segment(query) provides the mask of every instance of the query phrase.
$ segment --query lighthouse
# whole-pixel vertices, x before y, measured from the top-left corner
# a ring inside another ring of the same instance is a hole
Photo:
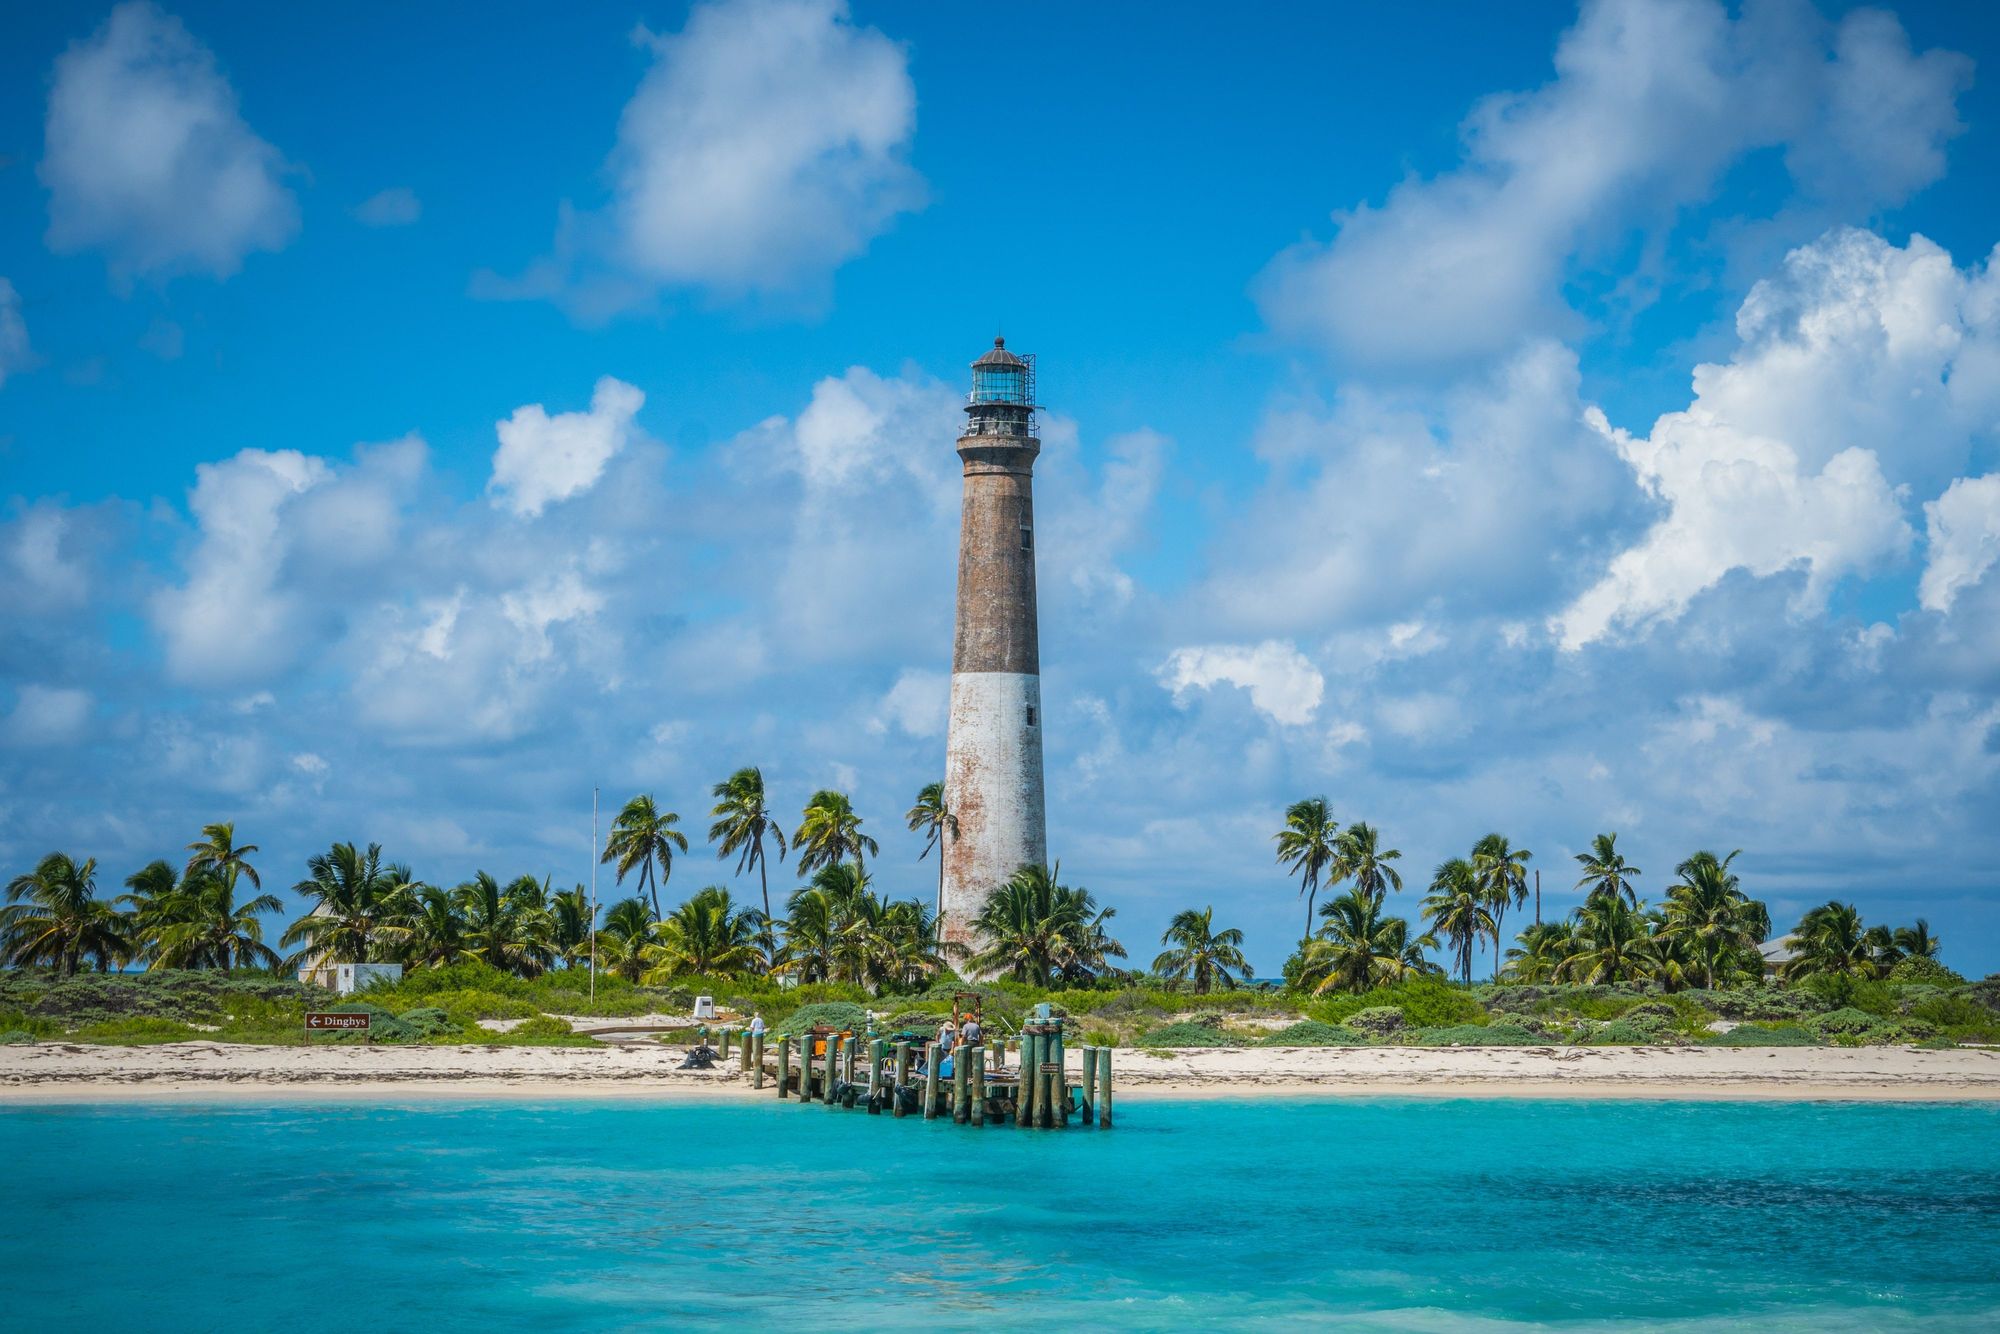
[[[942,938],[975,950],[981,947],[971,924],[990,894],[1023,867],[1047,861],[1039,668],[1032,471],[1037,454],[1034,358],[1014,355],[997,336],[991,349],[974,362],[964,429],[956,444],[963,466],[963,496],[944,800],[957,821],[957,836],[944,839],[944,879],[940,905]]]

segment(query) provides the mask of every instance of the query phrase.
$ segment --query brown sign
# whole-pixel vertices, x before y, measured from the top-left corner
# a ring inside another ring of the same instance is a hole
[[[372,1016],[367,1013],[309,1012],[305,1015],[305,1027],[307,1031],[356,1031],[367,1032],[371,1029]]]

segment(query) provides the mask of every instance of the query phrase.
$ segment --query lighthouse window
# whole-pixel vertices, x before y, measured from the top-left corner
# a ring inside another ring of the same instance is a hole
[[[1020,545],[1022,550],[1032,550],[1032,529],[1025,524],[1020,527]]]
[[[1026,708],[1026,725],[1032,727],[1036,725],[1036,719],[1037,711],[1034,705],[1028,705]]]

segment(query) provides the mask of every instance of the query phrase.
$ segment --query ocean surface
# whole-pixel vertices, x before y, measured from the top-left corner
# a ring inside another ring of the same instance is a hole
[[[768,1100],[752,1105],[624,1102],[57,1106],[0,1106],[0,1327],[176,1330],[587,1330],[697,1327],[1159,1329],[1188,1325],[1463,1330],[1533,1327],[2000,1330],[2000,1106],[1348,1100],[1127,1102],[1113,1131],[962,1128]]]

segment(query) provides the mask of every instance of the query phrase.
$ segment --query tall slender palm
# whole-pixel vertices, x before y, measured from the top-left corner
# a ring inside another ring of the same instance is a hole
[[[920,856],[921,861],[934,847],[939,851],[936,915],[941,923],[944,913],[945,842],[957,840],[959,826],[957,817],[946,804],[943,781],[928,783],[920,792],[916,802],[906,814],[907,826],[911,831],[926,834],[926,841]]]
[[[125,879],[127,892],[115,901],[124,907],[136,956],[148,960],[152,959],[160,932],[176,920],[180,912],[180,894],[182,879],[165,859],[157,859]]]
[[[135,954],[129,921],[108,902],[96,898],[96,859],[78,860],[59,852],[44,856],[32,872],[14,878],[6,888],[6,907],[0,909],[0,947],[7,961],[17,966],[46,964],[72,977],[86,958],[103,971]]]
[[[1748,898],[1741,890],[1739,878],[1729,869],[1738,852],[1719,859],[1712,852],[1699,851],[1676,867],[1678,882],[1668,889],[1658,936],[1707,989],[1717,985],[1718,975],[1759,975],[1762,961],[1755,951],[1769,933],[1769,920],[1764,905]]]
[[[553,927],[553,943],[557,956],[566,967],[575,966],[588,958],[591,929],[591,907],[585,885],[577,884],[571,890],[558,892],[551,896],[549,906]]]
[[[311,912],[288,926],[279,943],[286,947],[303,943],[313,964],[376,961],[389,940],[382,935],[384,926],[394,930],[398,908],[403,900],[403,886],[382,867],[380,844],[371,844],[362,852],[350,843],[341,843],[308,859],[308,877],[293,886],[293,893],[316,902]]]
[[[1583,871],[1576,888],[1585,888],[1590,895],[1610,894],[1622,897],[1629,906],[1637,907],[1636,889],[1631,882],[1642,874],[1639,868],[1632,866],[1616,848],[1616,832],[1595,834],[1590,852],[1573,854]]]
[[[866,937],[871,920],[879,908],[865,871],[858,863],[838,861],[818,867],[809,883],[793,893],[787,903],[786,953],[789,966],[805,981],[846,979],[857,984],[864,980],[868,951]]]
[[[1913,958],[1935,959],[1940,951],[1941,939],[1932,933],[1925,918],[1917,918],[1914,926],[1895,928],[1892,938],[1895,947],[1904,957]]]
[[[868,972],[872,983],[903,988],[915,987],[944,969],[949,953],[962,952],[960,947],[940,941],[938,920],[927,905],[914,898],[886,903],[879,915],[871,922],[868,952]]]
[[[1872,979],[1880,970],[1875,951],[1855,906],[1834,901],[1808,911],[1790,935],[1795,954],[1782,968],[1783,974],[1789,981],[1817,975],[1838,975]]]
[[[1054,980],[1082,981],[1109,967],[1109,959],[1125,957],[1124,946],[1109,936],[1106,925],[1116,910],[1098,907],[1089,891],[1059,884],[1059,867],[1026,865],[992,893],[973,923],[987,947],[970,958],[971,967],[983,974],[1006,972],[1012,979],[1046,986]]]
[[[1402,882],[1399,871],[1391,864],[1402,856],[1398,849],[1380,849],[1379,830],[1363,822],[1355,822],[1338,836],[1332,880],[1335,884],[1348,880],[1379,903],[1390,890],[1401,892]]]
[[[803,811],[791,842],[792,849],[801,853],[794,864],[799,875],[808,875],[819,869],[851,858],[859,868],[864,866],[864,855],[875,855],[880,851],[876,840],[861,832],[862,818],[856,814],[847,795],[836,790],[824,789],[815,792]]]
[[[1277,860],[1300,879],[1300,894],[1306,901],[1306,925],[1301,940],[1309,939],[1313,929],[1316,895],[1323,877],[1336,861],[1340,829],[1324,797],[1313,797],[1294,802],[1285,812],[1285,827],[1274,836]]]
[[[191,876],[206,871],[224,878],[233,886],[239,877],[248,879],[254,887],[261,889],[261,880],[256,870],[247,860],[248,855],[260,851],[255,844],[236,845],[233,821],[204,825],[201,838],[186,846],[189,857],[183,874]]]
[[[1429,893],[1420,908],[1431,929],[1429,934],[1445,942],[1462,981],[1470,983],[1474,948],[1479,937],[1497,930],[1488,902],[1481,889],[1472,863],[1462,858],[1452,858],[1435,867]]]
[[[766,968],[775,965],[777,954],[768,884],[766,840],[774,842],[779,860],[783,861],[787,851],[785,834],[769,811],[765,784],[759,767],[740,768],[727,779],[715,785],[711,794],[717,799],[710,815],[715,818],[708,831],[709,841],[718,843],[717,856],[724,859],[733,854],[738,857],[737,874],[741,874],[751,865],[758,871],[762,896],[762,937]]]
[[[1426,934],[1412,940],[1407,920],[1383,914],[1383,897],[1357,885],[1322,907],[1321,916],[1326,921],[1319,934],[1302,950],[1297,985],[1319,995],[1331,991],[1361,991],[1414,974],[1437,971],[1424,956],[1424,948],[1437,946],[1436,937]]]
[[[453,892],[453,903],[462,917],[465,953],[498,970],[536,974],[549,952],[550,921],[535,899],[541,885],[531,877],[522,877],[503,888],[492,875],[482,870]]]
[[[660,810],[649,793],[630,798],[614,821],[599,863],[615,865],[617,884],[621,884],[628,873],[637,868],[639,875],[638,891],[642,897],[650,891],[655,920],[661,915],[659,890],[671,876],[673,852],[687,852],[689,845],[686,836],[678,830],[678,814]],[[656,883],[653,872],[656,863],[659,869]]]
[[[456,963],[467,957],[466,921],[451,890],[423,883],[407,882],[399,886],[399,906],[395,926],[380,933],[391,939],[393,952],[407,965],[422,967],[441,967]]]
[[[1524,906],[1528,897],[1526,864],[1533,856],[1527,849],[1513,849],[1506,837],[1496,832],[1487,834],[1475,844],[1471,858],[1476,881],[1492,915],[1491,937],[1493,946],[1495,979],[1499,977],[1501,958],[1500,933],[1507,908]]]
[[[1203,910],[1186,909],[1174,915],[1160,942],[1171,947],[1153,960],[1152,970],[1171,981],[1190,983],[1197,994],[1206,994],[1218,985],[1231,990],[1240,978],[1247,983],[1252,973],[1241,949],[1245,937],[1239,929],[1214,929],[1212,906]]]

